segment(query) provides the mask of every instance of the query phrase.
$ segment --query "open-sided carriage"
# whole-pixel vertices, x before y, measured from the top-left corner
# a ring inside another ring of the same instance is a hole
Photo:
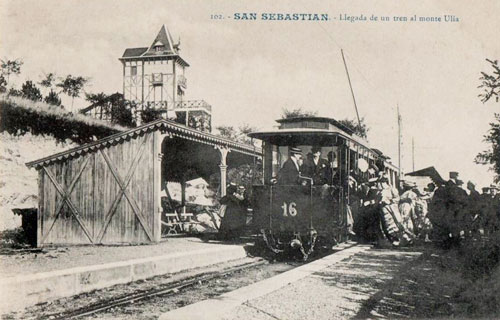
[[[253,186],[252,206],[254,210],[253,227],[260,232],[269,249],[277,254],[289,250],[300,250],[305,260],[319,246],[331,248],[333,245],[348,240],[348,224],[353,221],[350,215],[350,194],[355,186],[348,181],[354,176],[368,178],[369,172],[363,172],[356,167],[360,159],[372,166],[376,166],[376,161],[384,161],[379,152],[369,148],[367,142],[357,136],[348,128],[331,118],[305,117],[278,120],[280,127],[275,130],[251,133],[250,137],[262,140],[263,146],[263,184]],[[311,177],[299,175],[298,183],[279,183],[280,171],[289,156],[290,148],[300,148],[304,157],[309,156],[313,147],[320,148],[322,158],[329,156],[328,169],[336,173],[330,175],[330,179],[320,185],[314,183]],[[396,183],[397,175],[394,165],[383,166],[392,183]]]

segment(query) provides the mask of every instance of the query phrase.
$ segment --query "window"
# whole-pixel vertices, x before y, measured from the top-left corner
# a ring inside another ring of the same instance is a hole
[[[153,85],[157,86],[161,86],[163,81],[163,78],[161,73],[153,73],[152,78]]]
[[[137,66],[132,66],[131,69],[131,76],[136,76],[137,74]]]

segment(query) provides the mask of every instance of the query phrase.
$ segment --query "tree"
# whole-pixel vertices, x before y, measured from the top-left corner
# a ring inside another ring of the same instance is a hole
[[[42,96],[41,92],[35,85],[32,81],[28,80],[22,85],[21,92],[21,96],[27,99],[34,101],[41,101],[43,96]]]
[[[19,90],[14,88],[10,88],[8,92],[8,96],[22,97],[20,96],[22,96],[22,92]]]
[[[218,126],[215,128],[218,132],[218,135],[225,138],[236,141],[237,137],[237,133],[234,127],[233,126],[221,125],[222,126]]]
[[[484,137],[484,141],[491,145],[491,149],[482,152],[477,155],[475,159],[475,163],[486,165],[491,165],[493,170],[495,173],[495,182],[500,182],[500,114],[495,112],[495,118],[496,122],[491,122],[489,131]]]
[[[142,123],[147,123],[160,119],[162,119],[162,112],[159,110],[152,108],[145,108],[141,113],[141,119]]]
[[[7,90],[7,82],[4,76],[0,74],[0,93],[5,93]]]
[[[42,87],[49,91],[47,95],[45,97],[43,101],[48,104],[56,106],[61,106],[61,108],[65,108],[62,106],[60,97],[54,89],[55,85],[56,77],[54,73],[49,73],[44,75],[45,79],[44,77],[39,83]]]
[[[236,129],[232,126],[223,125],[216,127],[219,136],[238,142],[242,143],[251,144],[253,140],[247,135],[251,132],[257,131],[257,129],[245,123],[240,126]]]
[[[357,120],[346,119],[338,121],[338,122],[351,130],[357,135],[363,138],[367,139],[367,134],[369,130],[369,129],[364,121],[364,117],[360,119],[360,125]]]
[[[136,126],[131,109],[129,108],[127,102],[124,100],[122,100],[118,103],[112,104],[111,111],[112,118],[111,122],[115,124],[118,124],[124,126],[130,127],[134,127]]]
[[[97,107],[102,107],[105,113],[109,115],[112,123],[121,125],[123,126],[132,127],[136,126],[135,119],[134,121],[132,110],[134,106],[132,102],[125,100],[123,94],[119,93],[109,94],[111,95],[101,92],[96,94],[90,93],[85,93],[86,99],[88,101]]]
[[[54,73],[49,73],[47,74],[46,74],[44,79],[43,80],[38,83],[43,87],[51,89],[54,85],[56,78]]]
[[[19,75],[21,71],[21,66],[23,65],[23,61],[19,59],[15,59],[17,60],[0,60],[0,64],[1,74],[6,77],[6,83],[8,84],[10,77],[11,74],[15,75]]]
[[[491,148],[480,153],[476,156],[475,161],[476,163],[486,165],[491,165],[495,174],[494,178],[495,182],[500,182],[500,113],[494,113],[495,121],[490,123],[490,128],[484,137],[484,141],[490,144]],[[494,70],[492,75],[482,72],[481,71],[482,76],[479,78],[483,83],[478,87],[484,89],[484,93],[479,95],[483,103],[488,102],[495,95],[497,103],[499,101],[500,83],[500,69],[498,65],[498,60],[491,61],[493,60],[486,59],[492,66]]]
[[[297,108],[290,110],[286,108],[283,108],[282,113],[282,119],[285,119],[299,117],[316,117],[318,112],[314,111],[305,110],[302,108]]]
[[[48,104],[56,106],[60,106],[63,110],[64,108],[61,104],[61,100],[56,92],[52,90],[50,90],[49,94],[44,98],[44,102]]]
[[[105,102],[105,100],[111,97],[103,92],[99,92],[101,93],[85,93],[85,100],[91,103],[92,104],[101,104]]]
[[[89,82],[89,79],[80,76],[74,77],[71,75],[67,75],[66,78],[60,79],[60,82],[56,86],[60,88],[62,92],[72,98],[71,111],[73,108],[74,98],[79,97],[81,92],[86,84]]]
[[[481,72],[482,76],[479,78],[481,81],[481,85],[477,88],[483,88],[484,92],[478,95],[483,103],[487,102],[491,97],[495,96],[497,102],[499,101],[500,91],[500,67],[497,60],[491,61],[493,60],[486,59],[491,65],[494,70],[492,75],[488,74],[484,72]]]

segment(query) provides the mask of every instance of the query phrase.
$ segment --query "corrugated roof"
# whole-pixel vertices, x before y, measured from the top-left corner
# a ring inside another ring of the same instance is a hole
[[[172,121],[160,119],[138,127],[122,132],[110,136],[87,144],[34,161],[26,163],[26,166],[33,168],[39,168],[56,162],[78,157],[82,155],[94,152],[98,150],[127,140],[128,138],[137,136],[151,131],[163,129],[172,136],[215,146],[225,146],[235,151],[249,155],[254,155],[261,156],[262,152],[261,149],[250,145],[240,143],[224,138],[203,132],[184,126]]]
[[[345,126],[338,121],[332,118],[324,117],[309,116],[305,116],[303,117],[294,117],[276,120],[276,122],[280,123],[289,123],[294,122],[309,121],[322,122],[329,123],[333,125],[346,132],[347,134],[351,135],[355,132],[349,128]]]

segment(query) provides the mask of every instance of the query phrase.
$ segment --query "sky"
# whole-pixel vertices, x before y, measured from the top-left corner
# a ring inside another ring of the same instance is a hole
[[[203,99],[212,105],[214,126],[247,124],[262,129],[274,127],[283,109],[301,108],[317,112],[320,116],[355,119],[356,114],[340,50],[344,51],[359,112],[369,127],[369,145],[383,151],[398,165],[397,105],[402,116],[402,170],[412,172],[412,138],[415,146],[414,169],[435,166],[445,179],[450,171],[458,171],[463,181],[473,180],[479,187],[491,184],[493,173],[472,161],[476,154],[489,147],[482,141],[495,112],[500,112],[500,104],[493,101],[483,104],[478,97],[480,71],[492,71],[486,59],[500,59],[500,43],[498,39],[500,2],[496,0],[470,2],[465,0],[415,1],[393,0],[316,1],[290,0],[269,1],[255,0],[185,0],[181,1],[157,0],[120,0],[52,1],[2,0],[0,4],[0,58],[5,59],[23,59],[22,75],[12,81],[19,84],[28,79],[39,82],[46,73],[81,75],[91,79],[87,92],[122,92],[122,66],[118,59],[126,48],[149,46],[164,23],[175,38],[181,40],[181,56],[191,65],[186,74],[188,80],[187,99]],[[234,13],[261,13],[309,13],[328,14],[330,21],[235,21]],[[414,15],[418,18],[454,16],[456,22],[409,22]],[[367,21],[348,22],[342,16],[367,16]],[[76,99],[75,109],[86,106],[84,99]],[[408,21],[394,21],[393,16],[407,17]],[[211,19],[211,15],[222,15],[224,19]],[[389,17],[391,21],[380,21],[381,16]],[[369,21],[373,14],[379,21]]]

